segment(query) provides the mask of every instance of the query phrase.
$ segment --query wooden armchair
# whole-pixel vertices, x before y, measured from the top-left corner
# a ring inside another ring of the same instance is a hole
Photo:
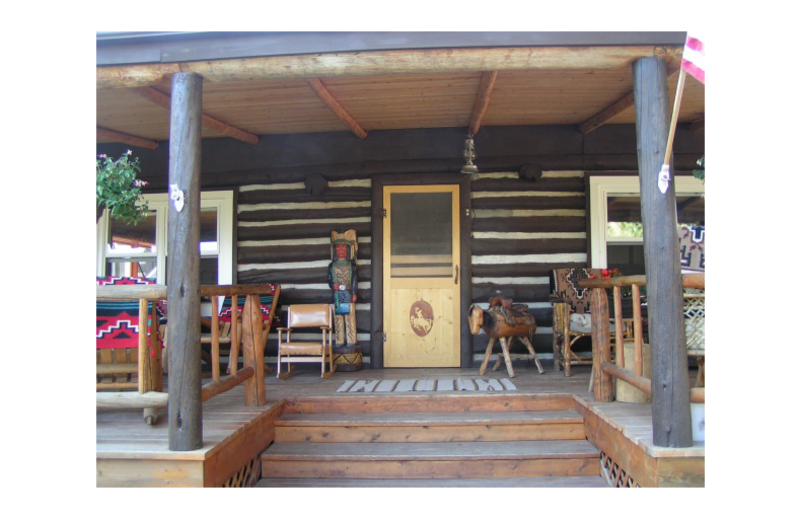
[[[566,376],[570,376],[570,365],[592,364],[592,357],[580,357],[572,350],[572,346],[581,338],[585,336],[591,336],[590,291],[579,286],[579,281],[592,277],[601,278],[601,269],[575,268],[554,269],[551,274],[551,300],[553,304],[553,336],[554,370],[560,370],[562,366]]]
[[[278,351],[277,378],[286,379],[293,373],[292,362],[321,362],[321,376],[326,379],[332,376],[336,368],[333,362],[332,339],[333,316],[331,304],[303,304],[289,306],[288,311],[287,324],[286,328],[278,328]],[[321,329],[322,336],[321,341],[292,341],[291,336],[293,329],[316,328]],[[281,363],[288,363],[288,369],[286,373],[281,373]],[[329,371],[325,372],[326,361],[329,365]],[[284,332],[286,337],[284,342]]]

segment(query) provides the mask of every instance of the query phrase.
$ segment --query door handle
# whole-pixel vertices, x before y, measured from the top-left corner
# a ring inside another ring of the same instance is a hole
[[[458,284],[459,268],[459,267],[457,264],[455,267],[455,277],[454,281],[456,285]]]

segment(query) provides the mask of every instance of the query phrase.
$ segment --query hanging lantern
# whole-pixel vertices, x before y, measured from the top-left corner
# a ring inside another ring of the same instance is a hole
[[[466,139],[464,143],[464,155],[465,163],[461,170],[462,173],[469,174],[474,174],[478,172],[478,168],[473,162],[476,156],[474,146],[473,136],[468,134]]]

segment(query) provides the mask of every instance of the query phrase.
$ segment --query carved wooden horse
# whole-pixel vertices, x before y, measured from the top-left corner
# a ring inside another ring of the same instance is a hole
[[[484,374],[495,343],[500,340],[502,355],[499,355],[493,370],[497,371],[500,365],[504,360],[510,378],[514,376],[509,349],[514,338],[519,338],[529,351],[530,355],[513,357],[531,359],[535,361],[539,373],[545,372],[534,350],[530,339],[533,335],[537,326],[534,318],[526,312],[511,318],[513,324],[508,323],[498,307],[491,307],[487,312],[477,305],[472,305],[469,310],[469,320],[470,330],[473,335],[477,335],[481,329],[490,337],[489,342],[480,371],[480,375]]]

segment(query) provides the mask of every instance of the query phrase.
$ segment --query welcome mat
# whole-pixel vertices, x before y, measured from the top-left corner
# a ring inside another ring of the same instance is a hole
[[[514,391],[517,387],[507,378],[499,379],[462,379],[430,379],[368,380],[346,381],[336,392],[359,393],[418,392],[475,391],[481,392],[504,391]]]

